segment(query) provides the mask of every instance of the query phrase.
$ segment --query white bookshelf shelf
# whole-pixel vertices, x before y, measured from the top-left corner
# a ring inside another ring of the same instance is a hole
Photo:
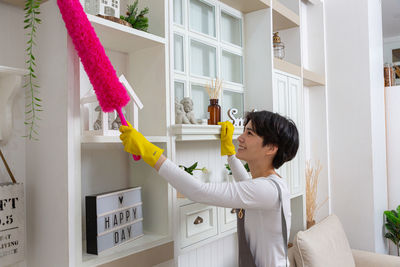
[[[272,4],[273,10],[273,32],[278,31],[300,26],[300,16],[276,0],[273,0]]]
[[[27,1],[23,0],[0,0],[0,2],[2,2],[13,5],[23,8],[25,8],[25,2]],[[42,5],[45,2],[49,1],[47,0],[42,0],[41,3]]]
[[[107,20],[93,15],[87,14],[88,18],[95,30],[95,31],[104,47],[117,51],[128,53],[134,52],[143,49],[152,47],[165,45],[166,42],[164,38],[158,36],[147,32],[142,31]]]
[[[283,60],[276,58],[274,58],[273,63],[274,63],[274,67],[275,69],[300,77],[301,75],[301,67]]]
[[[147,234],[135,240],[129,241],[125,243],[115,247],[102,252],[98,255],[86,254],[86,247],[83,246],[82,265],[86,267],[92,266],[96,266],[110,262],[133,254],[139,252],[146,250],[156,250],[158,246],[165,244],[169,242],[173,242],[172,237],[162,235],[152,234]],[[167,257],[171,259],[174,257],[173,252]],[[87,242],[82,242],[85,244]]]
[[[11,75],[25,75],[29,73],[30,72],[26,69],[22,69],[10,67],[4,66],[0,66],[0,77],[3,77]]]
[[[244,13],[247,13],[263,9],[269,8],[271,5],[271,0],[225,0],[221,0],[221,2],[238,10]]]
[[[122,143],[119,136],[105,136],[87,135],[83,135],[81,138],[81,143]],[[145,136],[145,138],[149,141],[153,143],[163,143],[167,142],[167,137],[165,136]]]
[[[308,70],[307,69],[303,69],[303,82],[304,86],[312,87],[315,86],[324,86],[325,84],[325,78],[324,76]]]
[[[220,140],[221,126],[217,125],[204,125],[182,124],[172,125],[172,134],[176,136],[176,141],[193,141],[214,140]],[[243,133],[243,127],[235,127],[233,138],[237,140],[237,137]]]

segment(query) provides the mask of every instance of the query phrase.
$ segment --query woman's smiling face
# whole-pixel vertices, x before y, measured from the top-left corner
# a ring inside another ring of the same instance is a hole
[[[236,156],[237,158],[248,162],[257,159],[263,158],[265,155],[265,150],[267,146],[263,146],[263,138],[257,135],[252,125],[252,121],[249,121],[247,125],[245,126],[244,131],[238,138],[239,145]]]

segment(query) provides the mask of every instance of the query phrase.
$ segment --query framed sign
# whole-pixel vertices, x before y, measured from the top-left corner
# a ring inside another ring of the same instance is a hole
[[[6,183],[4,184],[0,184],[0,266],[3,267],[15,263],[24,259],[25,251],[24,247],[25,245],[25,218],[24,195],[24,187],[22,183]]]
[[[87,253],[96,255],[105,250],[143,236],[143,218],[141,196],[141,186],[128,189],[100,194],[96,195],[86,196],[86,227],[87,249]]]

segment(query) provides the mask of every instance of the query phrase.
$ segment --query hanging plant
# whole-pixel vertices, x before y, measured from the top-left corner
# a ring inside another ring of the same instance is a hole
[[[24,29],[27,30],[27,34],[28,38],[26,51],[27,57],[26,65],[29,72],[26,76],[26,84],[22,87],[26,88],[26,98],[29,99],[28,104],[26,104],[25,117],[25,122],[27,133],[24,137],[28,138],[30,140],[38,140],[38,126],[37,121],[40,120],[38,114],[42,109],[41,100],[38,96],[39,92],[39,86],[37,82],[35,82],[37,78],[35,71],[36,66],[35,59],[33,52],[33,46],[37,44],[35,43],[37,26],[42,22],[38,17],[40,13],[40,9],[41,0],[26,0],[25,5],[25,12]]]

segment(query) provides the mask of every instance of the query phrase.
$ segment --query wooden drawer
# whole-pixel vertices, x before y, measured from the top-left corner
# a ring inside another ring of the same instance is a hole
[[[195,203],[180,207],[180,218],[181,240],[181,248],[183,248],[210,237],[217,235],[217,208],[214,206],[208,206],[203,204]]]
[[[237,224],[236,214],[232,208],[224,208],[220,207],[218,211],[219,216],[220,232],[224,232],[235,228]]]

